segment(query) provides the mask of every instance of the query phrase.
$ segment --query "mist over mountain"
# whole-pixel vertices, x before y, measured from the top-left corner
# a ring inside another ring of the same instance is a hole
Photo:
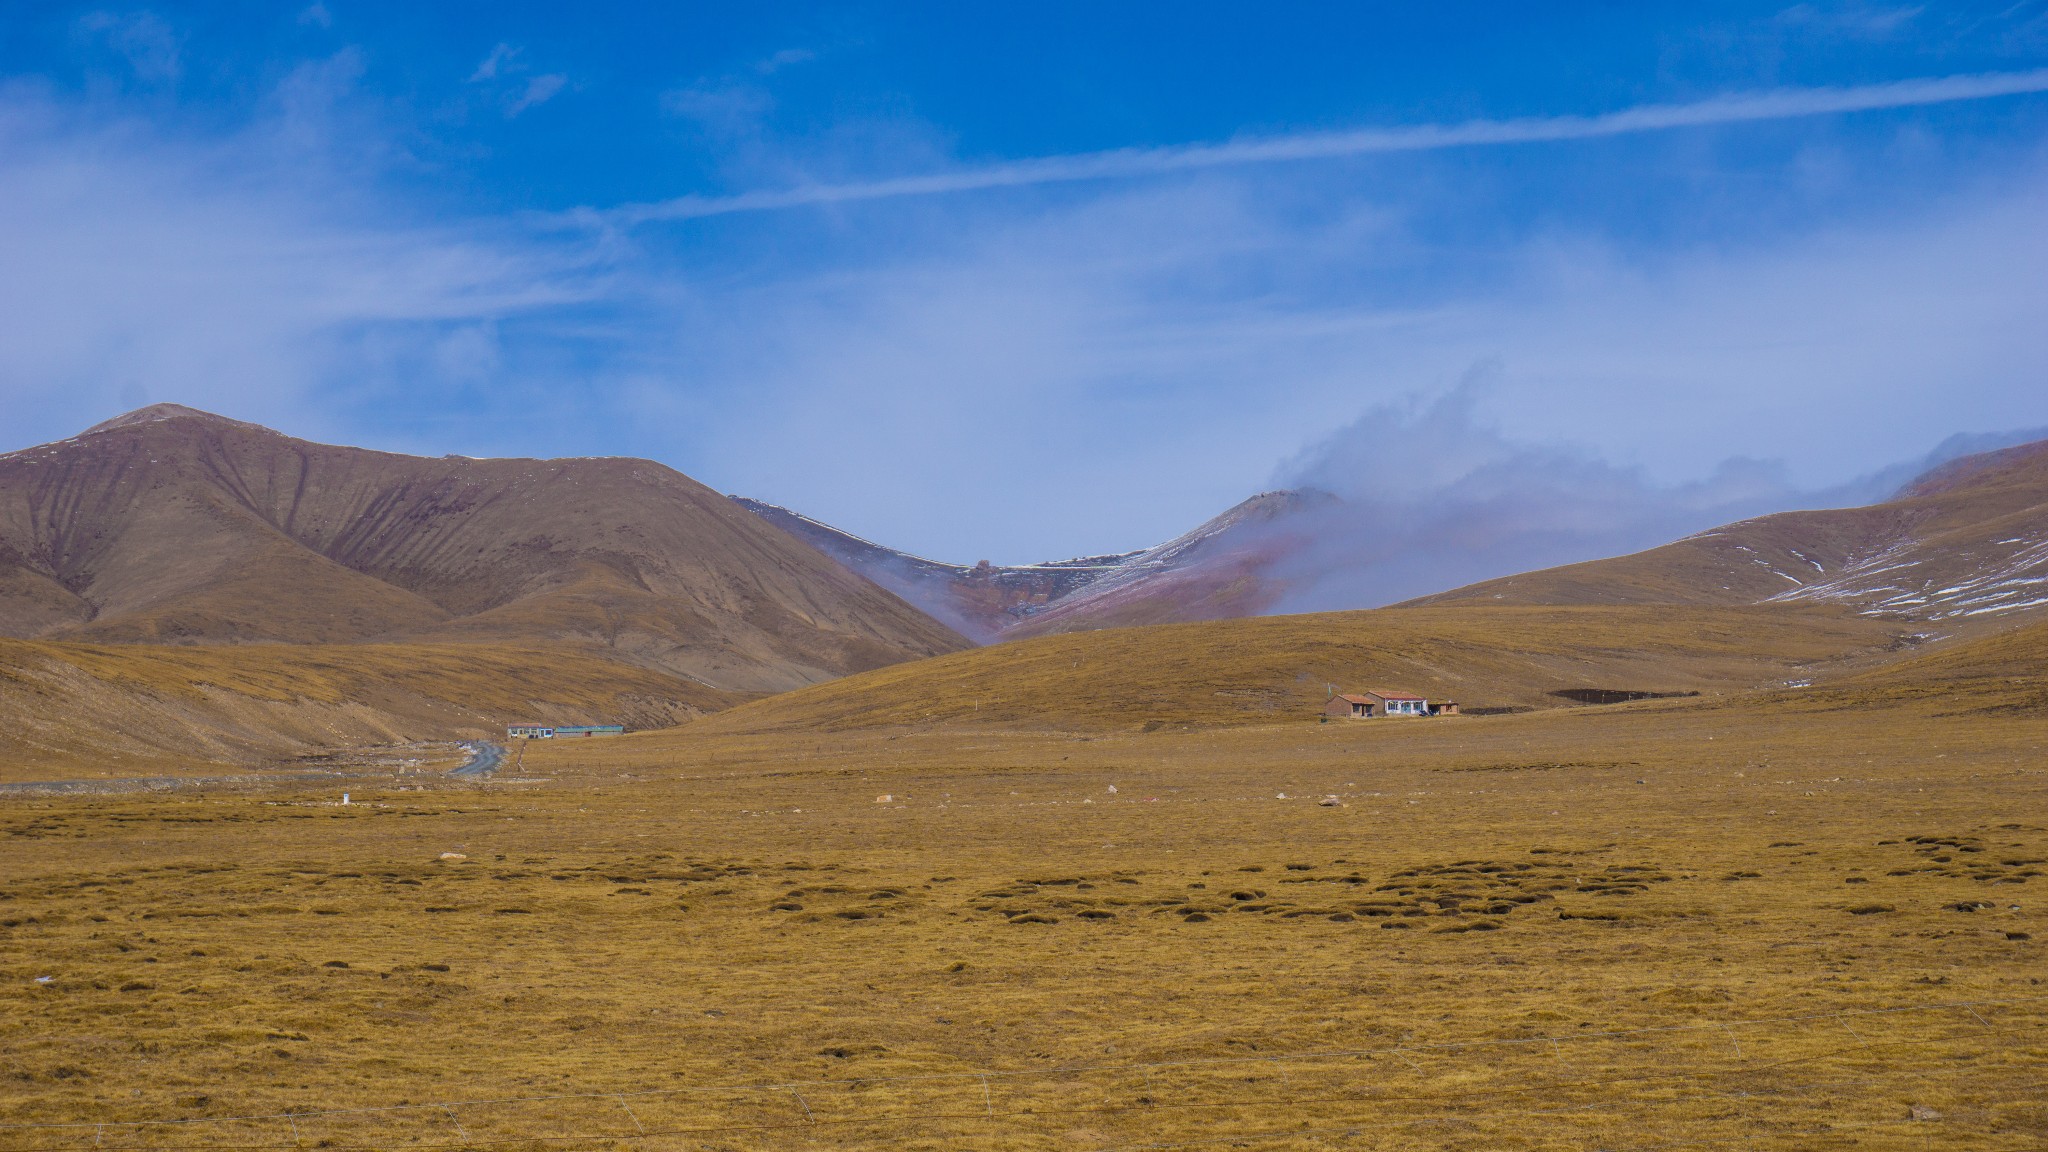
[[[1139,551],[1023,565],[961,564],[936,561],[878,544],[778,505],[736,495],[734,501],[885,588],[958,633],[982,643],[991,642],[1038,611],[1081,590],[1143,554]]]
[[[1167,543],[1126,553],[1020,566],[944,563],[898,551],[780,507],[741,497],[738,502],[979,643],[1098,628],[1372,607],[1428,598],[1483,581],[1639,552],[1725,525],[1793,509],[1870,507],[1915,491],[1936,476],[1961,476],[2007,447],[2048,438],[2048,429],[1950,436],[1925,455],[1832,487],[1802,490],[1779,462],[1732,459],[1701,480],[1668,485],[1589,453],[1525,444],[1475,417],[1473,401],[1483,385],[1476,381],[1425,407],[1378,409],[1286,465],[1287,488],[1252,497]]]
[[[1459,388],[1422,407],[1376,409],[1283,466],[1281,476],[1290,486],[1330,492],[1337,498],[1304,509],[1285,526],[1303,544],[1276,558],[1263,576],[1283,590],[1272,609],[1283,612],[1375,607],[1509,574],[1635,552],[1721,524],[1790,509],[1860,506],[1887,499],[1925,473],[1957,458],[2043,438],[2048,429],[1951,436],[1925,455],[1834,486],[1806,489],[1792,482],[1783,462],[1730,458],[1701,480],[1661,484],[1639,468],[1619,466],[1591,452],[1526,443],[1476,416],[1486,376],[1476,372]]]
[[[1888,500],[1852,507],[1784,512],[1722,525],[1634,554],[1511,575],[1411,601],[1417,605],[1750,604],[1818,604],[1845,607],[1861,615],[1923,622],[1940,628],[1928,636],[2016,625],[2048,615],[2048,440],[1959,457],[1927,470]]]
[[[1013,566],[948,564],[889,548],[778,506],[737,496],[734,500],[908,601],[960,633],[981,642],[1101,628],[1264,615],[1278,600],[1283,589],[1265,575],[1278,560],[1304,545],[1293,527],[1306,510],[1331,500],[1327,493],[1280,491],[1255,495],[1164,544],[1129,552]]]

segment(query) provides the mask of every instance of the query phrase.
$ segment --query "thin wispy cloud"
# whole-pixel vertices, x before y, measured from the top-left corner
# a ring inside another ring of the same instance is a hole
[[[1598,115],[1534,117],[1240,139],[1219,144],[1123,149],[1045,157],[931,174],[867,181],[810,185],[721,196],[690,196],[575,215],[625,225],[850,202],[939,195],[989,189],[1138,177],[1237,166],[1485,146],[1579,140],[1681,129],[1943,104],[2048,91],[2048,67],[2034,70],[1924,78],[1869,85],[1772,89],[1683,103],[1649,104]]]
[[[474,224],[441,226],[391,218],[402,214],[334,191],[359,183],[361,169],[334,167],[321,130],[279,123],[253,128],[241,149],[216,149],[149,134],[130,122],[95,123],[19,92],[0,92],[0,266],[0,392],[10,413],[9,434],[45,438],[68,433],[111,410],[168,398],[309,430],[310,413],[349,390],[374,391],[388,377],[410,392],[437,385],[463,388],[493,363],[496,326],[505,318],[565,307],[587,299],[586,264],[560,247],[540,248]],[[301,99],[279,98],[280,118],[296,116]]]
[[[1783,10],[1776,17],[1780,24],[1804,26],[1836,34],[1866,39],[1884,39],[1898,34],[1917,19],[1925,10],[1924,6],[1898,7],[1875,7],[1857,4],[1828,8],[1802,3]]]
[[[478,64],[468,79],[471,84],[496,78],[501,72],[511,67],[520,55],[521,50],[507,43],[500,42],[494,46],[490,53]]]
[[[1255,491],[1300,484],[1392,500],[1414,518],[1381,526],[1420,551],[1374,555],[1372,581],[1334,582],[1303,604],[1360,606],[1510,571],[1643,546],[1726,519],[1795,505],[1814,492],[1921,452],[1948,431],[2037,426],[2048,333],[2035,320],[2048,296],[2048,246],[2040,169],[1903,215],[1864,213],[1763,240],[1647,250],[1551,231],[1473,251],[1421,241],[1409,216],[1366,202],[1337,217],[1307,219],[1276,209],[1275,178],[1131,184],[1017,213],[1004,203],[962,204],[968,225],[917,254],[814,278],[729,286],[674,323],[676,364],[739,401],[729,409],[650,408],[646,426],[700,429],[691,464],[724,488],[791,506],[867,537],[949,560],[1021,562],[1156,544]],[[1459,505],[1478,500],[1498,522],[1516,508],[1515,485],[1572,498],[1536,503],[1531,534],[1458,543]],[[1407,283],[1398,294],[1359,288],[1414,261],[1453,271],[1446,283]],[[1442,410],[1431,405],[1481,363],[1489,385]],[[1276,472],[1269,464],[1327,436],[1333,448]],[[1730,457],[1784,461],[1779,473],[1726,467]]]
[[[1057,102],[1032,103],[1033,132],[992,136],[983,121],[928,123],[888,100],[843,97],[873,47],[777,52],[764,43],[615,82],[539,31],[455,37],[434,61],[432,117],[403,123],[420,93],[382,91],[381,46],[314,37],[244,117],[183,118],[166,111],[219,73],[204,37],[169,26],[179,77],[144,84],[105,25],[57,30],[117,101],[0,84],[0,318],[0,382],[10,447],[62,435],[144,401],[176,400],[324,438],[427,453],[651,455],[718,487],[797,507],[875,539],[946,559],[1024,561],[1152,544],[1275,482],[1364,490],[1391,474],[1411,515],[1352,527],[1339,567],[1359,577],[1303,586],[1304,604],[1352,603],[1648,542],[1792,499],[1919,453],[1948,431],[2042,426],[2048,292],[2048,157],[2040,130],[2048,57],[2004,55],[2009,70],[1858,87],[1757,90],[1740,69],[1623,77],[1733,95],[1578,115],[1250,136],[1227,125],[1295,123],[1245,90],[1204,112],[1210,144],[1094,153],[1064,142]],[[640,194],[647,149],[763,193],[535,216],[505,205],[618,204]],[[626,235],[634,221],[871,199],[857,228],[820,211]],[[1516,87],[1446,73],[1445,88],[1520,108],[1557,107],[1549,71]],[[2004,97],[1965,116],[1823,115]],[[1028,160],[976,168],[948,148],[961,138]],[[622,163],[550,181],[590,141]],[[1431,407],[1480,363],[1492,385],[1448,408]],[[1064,195],[937,195],[1028,184],[1059,185]],[[1507,147],[1635,134],[1630,147]],[[1425,441],[1449,475],[1399,463]],[[1455,524],[1503,526],[1482,542],[1437,532]],[[1732,457],[1785,462],[1778,473],[1724,467]],[[1774,130],[1672,131],[1748,121]],[[1524,506],[1543,534],[1509,532]],[[495,190],[463,208],[468,180]],[[1381,154],[1373,163],[1284,163]],[[464,178],[423,193],[436,170]]]
[[[775,52],[755,63],[754,70],[763,75],[771,75],[787,67],[811,62],[817,59],[817,52],[807,48],[787,48]]]
[[[546,103],[562,91],[567,82],[566,74],[552,73],[533,77],[527,83],[523,92],[507,107],[506,116],[511,118],[530,108]]]
[[[178,35],[172,27],[153,13],[147,11],[125,14],[97,11],[81,17],[77,24],[81,33],[102,40],[106,46],[125,59],[139,79],[152,83],[170,83],[179,79],[183,68],[182,53]]]

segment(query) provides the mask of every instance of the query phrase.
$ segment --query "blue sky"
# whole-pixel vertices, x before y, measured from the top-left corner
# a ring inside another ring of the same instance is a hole
[[[1303,479],[1423,505],[1481,465],[1604,478],[1657,508],[1631,545],[1713,513],[1799,504],[1960,434],[2048,426],[2048,4],[1394,5],[720,5],[649,16],[647,5],[396,4],[6,5],[0,26],[0,451],[59,437],[141,402],[177,400],[320,439],[435,455],[648,455],[727,490],[787,504],[883,541],[947,559],[1016,562],[1151,544],[1260,489]],[[1429,428],[1428,467],[1399,450]]]

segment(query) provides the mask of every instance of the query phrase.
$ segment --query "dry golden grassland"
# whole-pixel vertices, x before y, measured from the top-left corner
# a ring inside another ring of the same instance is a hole
[[[0,804],[0,1121],[0,1148],[1113,1149],[2040,1148],[2048,1144],[2048,772],[2042,711],[1838,692],[1673,700],[1500,716],[1151,731],[879,728],[852,732],[731,731],[725,718],[643,736],[539,745],[491,784],[338,796],[279,793],[15,799]]]
[[[1666,606],[1411,608],[1254,618],[1078,633],[1020,641],[888,667],[752,702],[710,718],[706,730],[722,732],[850,730],[955,724],[1075,730],[1269,723],[1316,712],[1331,685],[1346,693],[1375,688],[1412,691],[1472,708],[1526,709],[1557,706],[1556,689],[1591,687],[1667,692],[1726,692],[1821,675],[1895,657],[1915,632],[1909,622],[1875,619],[1832,608]]]
[[[610,659],[602,652],[569,645],[420,644],[167,646],[70,644],[0,639],[0,782],[230,774],[343,748],[500,733],[502,723],[531,714],[572,720],[626,718],[639,725],[664,724],[742,698],[673,676]]]

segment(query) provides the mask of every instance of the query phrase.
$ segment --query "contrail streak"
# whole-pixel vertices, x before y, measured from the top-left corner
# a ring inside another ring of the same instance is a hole
[[[1222,143],[1126,149],[1036,158],[940,173],[847,183],[807,185],[718,196],[689,196],[572,214],[587,222],[626,225],[849,202],[945,194],[999,188],[1136,177],[1220,167],[1481,146],[1589,139],[1700,126],[1754,122],[1966,101],[2048,91],[2048,68],[2025,71],[1916,79],[1861,86],[1779,89],[1728,95],[1690,103],[1644,105],[1600,115],[1522,118],[1240,139]]]

